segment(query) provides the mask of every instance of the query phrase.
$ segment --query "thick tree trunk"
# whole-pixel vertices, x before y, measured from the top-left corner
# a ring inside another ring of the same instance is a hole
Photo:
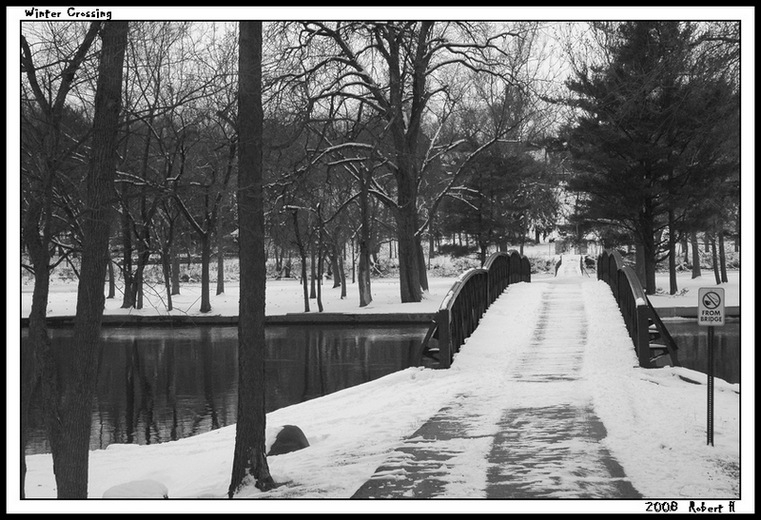
[[[150,257],[150,252],[147,246],[142,246],[137,249],[139,250],[138,261],[134,278],[135,308],[138,309],[142,309],[144,302],[144,273]]]
[[[359,246],[359,256],[357,269],[358,273],[357,274],[359,294],[360,301],[358,306],[363,307],[369,305],[372,301],[370,271],[370,253],[369,248],[364,240],[361,240]]]
[[[180,259],[179,255],[175,251],[173,246],[170,250],[171,257],[171,261],[172,269],[171,268],[172,278],[171,282],[172,288],[172,295],[180,295]]]
[[[339,266],[338,274],[340,275],[341,293],[341,299],[346,298],[347,294],[347,287],[346,276],[344,268],[344,260],[343,255],[341,255],[338,262]]]
[[[57,395],[57,374],[52,354],[46,319],[49,290],[49,279],[47,267],[49,263],[49,255],[46,247],[41,247],[36,255],[32,254],[32,264],[39,266],[35,270],[35,280],[32,298],[32,305],[29,319],[28,352],[22,352],[21,413],[21,432],[22,436],[21,451],[21,489],[22,499],[25,495],[25,476],[26,472],[25,457],[26,437],[29,421],[29,411],[32,400],[37,391],[39,383],[43,382],[41,399],[47,427],[48,420],[55,415],[55,407],[54,403]]]
[[[201,242],[202,253],[201,256],[202,265],[201,284],[201,301],[200,312],[206,313],[211,311],[210,298],[210,270],[211,248],[211,240],[209,235],[209,231],[199,235]]]
[[[715,277],[715,281],[717,285],[721,284],[721,279],[719,269],[719,261],[717,253],[715,236],[712,234],[709,236],[708,234],[707,236],[710,241],[711,252],[712,258],[712,266]]]
[[[644,246],[641,241],[635,244],[635,262],[634,269],[638,279],[643,288],[644,288],[646,284],[645,263],[645,257]]]
[[[264,247],[264,213],[262,155],[262,134],[263,116],[261,98],[262,21],[241,21],[240,26],[238,128],[241,166],[238,179],[238,202],[240,253],[240,303],[238,333],[239,340],[238,353],[238,410],[232,472],[228,495],[230,499],[239,491],[247,475],[253,477],[257,488],[267,490],[275,486],[266,459],[265,431],[266,423],[265,392],[265,303],[266,271]]]
[[[399,257],[400,285],[401,299],[402,303],[413,302],[418,302],[422,300],[422,290],[420,280],[418,245],[414,236],[400,236],[399,241]]]
[[[50,439],[58,498],[87,498],[88,484],[88,461],[92,404],[97,375],[101,322],[105,300],[104,287],[113,196],[116,165],[116,148],[121,97],[123,62],[127,42],[128,22],[106,22],[101,33],[103,42],[95,102],[92,152],[87,179],[87,211],[83,224],[83,247],[81,275],[78,287],[72,358],[68,360],[71,377],[63,379],[56,419],[50,420],[52,433]]]
[[[52,231],[54,184],[62,156],[61,123],[66,98],[71,88],[75,74],[87,54],[101,27],[101,22],[92,22],[82,43],[68,62],[57,91],[55,103],[51,106],[39,88],[34,95],[44,117],[38,149],[31,151],[36,155],[42,168],[30,178],[32,196],[28,198],[22,216],[22,239],[27,248],[34,271],[35,282],[29,319],[28,352],[22,352],[21,413],[21,497],[25,498],[25,443],[28,425],[29,409],[34,394],[39,390],[48,438],[52,435],[50,427],[57,416],[58,374],[47,329],[46,317],[49,292],[50,245],[53,235]],[[36,83],[36,68],[26,39],[21,35],[22,56],[26,76]]]
[[[702,276],[700,261],[700,254],[698,240],[697,235],[694,231],[690,237],[692,253],[692,279],[698,278]]]
[[[654,244],[650,243],[646,243],[645,256],[645,279],[646,283],[645,290],[647,295],[655,294],[656,290],[656,270],[655,251]]]
[[[313,247],[311,252],[310,263],[310,274],[311,272],[310,281],[310,296],[309,294],[310,299],[316,299],[317,295],[316,292],[316,265],[314,247]]]
[[[642,284],[646,294],[654,294],[656,290],[656,283],[655,279],[656,265],[655,228],[651,209],[647,203],[639,218],[639,237],[641,241],[640,245],[637,249],[637,253],[643,255],[641,259],[642,263],[642,274],[645,278],[641,278]],[[638,255],[638,262],[640,258]]]
[[[419,276],[420,284],[422,291],[428,291],[429,287],[427,273],[427,268],[425,259],[424,250],[421,239],[417,235],[418,251],[418,262]]]

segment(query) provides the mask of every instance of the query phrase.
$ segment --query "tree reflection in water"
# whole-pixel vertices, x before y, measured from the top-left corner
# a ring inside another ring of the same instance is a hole
[[[104,328],[96,399],[92,415],[91,449],[102,449],[113,443],[152,444],[176,440],[234,424],[237,410],[237,326],[176,327]],[[399,326],[291,325],[267,326],[266,407],[270,411],[360,384],[414,365],[414,355],[426,332],[426,325],[412,324]],[[44,433],[39,403],[32,403],[27,454],[50,452]],[[72,332],[66,329],[50,329],[59,358],[65,361],[67,350],[71,348]],[[26,336],[22,331],[22,353]]]

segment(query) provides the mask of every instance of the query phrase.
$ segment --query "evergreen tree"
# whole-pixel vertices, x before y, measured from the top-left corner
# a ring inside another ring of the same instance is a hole
[[[630,234],[644,262],[644,284],[649,295],[655,292],[655,267],[661,253],[668,250],[678,239],[677,214],[686,219],[686,210],[697,200],[709,200],[716,184],[727,178],[736,167],[735,158],[727,150],[734,142],[731,120],[737,110],[737,96],[723,79],[702,74],[694,60],[695,26],[678,22],[636,21],[603,28],[612,32],[609,62],[603,66],[583,68],[567,86],[577,97],[568,103],[579,109],[580,115],[576,124],[566,129],[563,136],[573,160],[574,173],[569,182],[569,189],[587,194],[580,202],[583,218],[596,222],[617,225]]]

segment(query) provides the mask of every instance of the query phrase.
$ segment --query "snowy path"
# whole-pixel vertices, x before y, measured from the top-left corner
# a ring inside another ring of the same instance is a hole
[[[507,313],[518,304],[515,297],[536,308],[533,331],[527,341],[504,339],[512,348],[502,350],[504,359],[482,367],[480,378],[476,365],[472,391],[457,396],[453,403],[443,408],[400,446],[355,494],[354,498],[468,498],[522,499],[545,498],[641,498],[627,478],[621,466],[601,442],[607,431],[593,409],[591,393],[583,372],[588,326],[582,284],[592,280],[580,272],[578,257],[566,257],[556,278],[543,283],[526,284],[514,298],[499,298],[483,318]],[[476,351],[482,348],[475,333],[467,344],[467,350]],[[495,370],[503,372],[499,378],[485,377],[486,373]],[[473,377],[472,371],[465,368],[461,376]],[[481,464],[473,464],[473,457],[483,459]]]

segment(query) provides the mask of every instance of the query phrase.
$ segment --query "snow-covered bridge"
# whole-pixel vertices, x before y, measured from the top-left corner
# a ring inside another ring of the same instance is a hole
[[[593,351],[597,320],[617,321],[622,330],[626,327],[615,301],[606,285],[585,273],[579,257],[565,256],[555,278],[510,285],[487,310],[460,350],[454,354],[450,368],[473,380],[468,390],[444,407],[405,441],[355,494],[353,498],[447,497],[447,487],[459,481],[460,489],[468,483],[485,491],[485,498],[642,498],[628,479],[621,465],[601,442],[606,437],[606,426],[595,411],[592,388],[595,383],[595,374],[586,369],[586,357],[601,354]],[[483,455],[481,467],[474,467],[471,459],[474,444],[479,445]],[[517,329],[509,326],[519,315],[524,326]]]

